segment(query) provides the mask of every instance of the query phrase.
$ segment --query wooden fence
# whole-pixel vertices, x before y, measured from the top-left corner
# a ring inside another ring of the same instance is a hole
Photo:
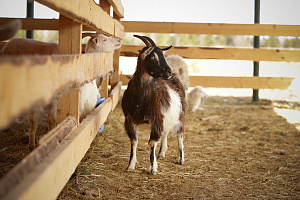
[[[123,37],[124,28],[120,21],[125,11],[120,0],[102,0],[98,6],[93,0],[74,1],[70,0],[36,0],[61,14],[59,19],[23,19],[23,29],[36,30],[59,30],[59,51],[61,55],[37,56],[6,56],[0,57],[0,129],[6,128],[17,117],[36,106],[44,106],[50,102],[52,98],[58,98],[58,119],[60,123],[57,127],[48,133],[42,144],[33,151],[0,180],[0,199],[55,199],[63,188],[79,163],[89,148],[91,143],[110,113],[118,103],[122,84],[119,75],[119,61],[120,51],[116,49],[115,53],[89,54],[82,54],[82,31],[97,31],[110,36]],[[78,88],[85,83],[103,76],[101,95],[106,97],[105,101],[79,124],[80,92]],[[0,24],[5,24],[12,19],[1,18]],[[109,15],[111,7],[113,8],[113,18]],[[108,95],[108,83],[112,89]]]
[[[122,23],[125,28],[125,32],[150,33],[162,33],[185,34],[203,34],[226,35],[245,35],[258,36],[262,35],[275,36],[300,36],[300,26],[296,25],[280,25],[258,24],[228,24],[206,23],[188,23],[166,22],[150,22],[128,21],[123,21]],[[296,62],[300,62],[300,50],[272,49],[237,48],[212,48],[190,47],[174,47],[165,54],[170,55],[174,54],[179,55],[185,58],[200,59],[212,59],[235,60],[268,61]],[[291,84],[294,78],[286,77],[228,77],[206,76],[190,76],[190,86],[200,85],[206,87],[229,88],[242,88],[265,89],[287,89]],[[124,44],[121,48],[121,56],[138,56],[138,50],[142,48],[141,46],[126,46]],[[128,82],[127,75],[123,74],[120,78],[125,86]]]

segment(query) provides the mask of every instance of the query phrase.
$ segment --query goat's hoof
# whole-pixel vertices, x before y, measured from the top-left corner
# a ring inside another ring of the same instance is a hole
[[[158,155],[157,159],[164,159],[165,157],[165,155]]]
[[[134,169],[136,168],[129,168],[129,167],[125,170],[129,172],[136,170]]]
[[[157,170],[150,169],[148,172],[148,174],[151,174],[156,175],[157,174]]]
[[[177,162],[179,165],[183,165],[184,161],[184,159],[180,158],[179,158]]]
[[[156,175],[157,173],[157,167],[153,167],[151,165],[148,171],[148,174],[151,174]]]

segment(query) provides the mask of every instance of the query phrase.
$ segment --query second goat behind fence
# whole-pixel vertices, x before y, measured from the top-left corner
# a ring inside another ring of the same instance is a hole
[[[178,144],[178,163],[182,165],[184,161],[183,140],[183,134],[184,130],[186,105],[185,98],[185,91],[182,84],[177,77],[173,74],[171,69],[168,65],[162,52],[171,48],[160,49],[149,37],[134,35],[136,37],[142,40],[147,45],[140,52],[138,58],[136,70],[132,78],[129,82],[126,90],[122,99],[122,107],[125,117],[125,128],[131,142],[131,152],[129,164],[127,170],[134,170],[137,160],[136,153],[138,141],[137,132],[137,125],[146,121],[150,123],[151,127],[151,132],[149,142],[151,148],[149,173],[154,174],[157,172],[157,163],[155,154],[158,142],[162,140],[158,158],[164,158],[167,148],[167,137],[169,132],[177,134]]]

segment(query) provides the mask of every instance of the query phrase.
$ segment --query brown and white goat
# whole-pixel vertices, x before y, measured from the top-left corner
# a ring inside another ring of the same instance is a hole
[[[167,148],[167,137],[169,132],[177,134],[178,144],[178,163],[182,165],[184,161],[183,140],[183,136],[185,120],[185,111],[186,107],[185,96],[185,91],[179,79],[172,73],[171,69],[166,62],[162,52],[171,48],[171,46],[161,50],[149,37],[134,35],[136,37],[142,40],[147,45],[140,52],[138,58],[136,70],[132,78],[129,82],[126,90],[122,99],[122,107],[125,117],[125,128],[131,142],[131,151],[129,164],[126,170],[134,170],[137,161],[136,154],[138,141],[137,132],[137,125],[145,122],[146,121],[150,123],[151,127],[151,132],[149,142],[148,142],[151,148],[150,159],[150,166],[149,173],[154,174],[157,172],[157,163],[155,153],[158,142],[162,139],[162,142],[158,158],[164,158]]]

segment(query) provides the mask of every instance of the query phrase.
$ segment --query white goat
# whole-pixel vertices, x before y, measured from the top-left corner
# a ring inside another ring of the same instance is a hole
[[[83,33],[83,37],[89,36],[92,37],[88,40],[85,51],[87,53],[93,53],[97,52],[108,53],[114,52],[115,49],[119,49],[121,47],[121,43],[120,39],[112,37],[108,37],[104,35],[100,34],[88,33]],[[100,96],[99,91],[97,87],[96,80],[91,81],[93,82],[88,83],[81,87],[80,88],[81,95],[80,96],[80,120],[81,120],[87,116],[95,107],[97,100]]]
[[[165,60],[171,68],[173,72],[173,73],[177,74],[179,79],[183,85],[184,89],[187,90],[189,86],[190,82],[189,81],[188,71],[188,67],[187,65],[181,56],[175,55],[168,55],[170,56],[166,56]]]
[[[188,94],[188,109],[192,111],[193,112],[197,110],[197,109],[204,110],[204,109],[199,107],[201,103],[204,99],[208,97],[208,96],[204,91],[202,86],[195,86]]]

